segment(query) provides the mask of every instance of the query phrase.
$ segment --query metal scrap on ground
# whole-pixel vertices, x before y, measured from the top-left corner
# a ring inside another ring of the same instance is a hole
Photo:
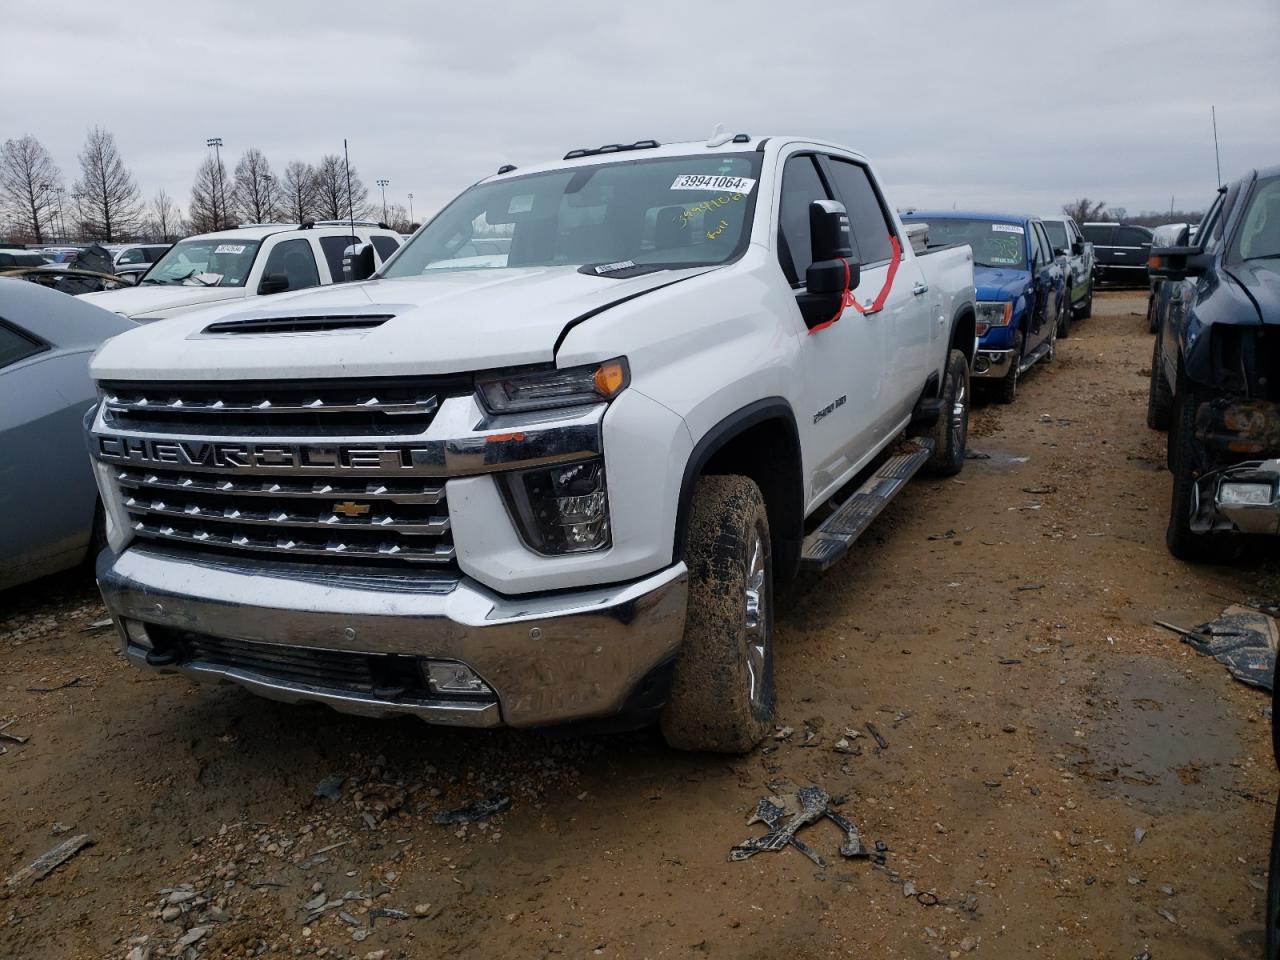
[[[830,797],[819,786],[809,786],[790,794],[761,798],[747,825],[763,821],[769,828],[769,832],[759,837],[751,838],[733,847],[728,854],[729,861],[743,861],[760,852],[777,852],[790,844],[820,867],[826,867],[826,860],[795,836],[799,830],[824,818],[829,819],[843,831],[844,838],[839,849],[842,856],[849,858],[869,856],[855,825],[832,808]],[[783,817],[791,817],[784,825]]]
[[[13,874],[7,881],[8,889],[13,890],[27,881],[35,882],[43,879],[59,866],[67,861],[93,842],[88,834],[81,834],[68,839],[39,857],[26,867]]]
[[[1267,614],[1241,605],[1233,605],[1226,608],[1219,617],[1190,630],[1162,621],[1154,623],[1178,634],[1197,651],[1213,657],[1225,665],[1232,676],[1244,683],[1267,690],[1272,690],[1280,631],[1275,620]]]
[[[502,812],[510,808],[512,801],[510,797],[504,794],[495,794],[484,800],[479,800],[460,808],[447,812],[435,814],[432,819],[434,823],[443,825],[468,823],[481,820]]]

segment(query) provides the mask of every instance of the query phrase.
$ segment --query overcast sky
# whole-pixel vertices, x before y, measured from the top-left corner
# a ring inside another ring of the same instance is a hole
[[[314,160],[350,141],[352,162],[377,199],[376,178],[389,179],[388,201],[406,203],[410,191],[420,220],[470,183],[506,162],[522,165],[561,156],[568,148],[653,137],[661,141],[705,138],[718,120],[733,132],[803,134],[848,145],[873,159],[896,205],[980,207],[1044,213],[1084,195],[1131,211],[1205,206],[1216,184],[1210,106],[1216,104],[1224,181],[1255,165],[1280,163],[1280,2],[1269,0],[1118,2],[766,2],[484,3],[220,2],[198,6],[135,0],[128,3],[71,4],[5,3],[0,12],[0,140],[31,133],[51,150],[70,189],[87,127],[110,128],[147,198],[161,185],[184,206],[208,137],[222,136],[228,169],[250,145],[262,149],[278,173],[290,159]]]

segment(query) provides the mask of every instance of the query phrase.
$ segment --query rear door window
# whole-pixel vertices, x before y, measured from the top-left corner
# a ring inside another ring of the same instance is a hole
[[[0,319],[0,368],[4,368],[46,350],[46,345],[31,335]]]
[[[1132,247],[1151,246],[1151,233],[1143,228],[1135,226],[1120,226],[1116,228],[1115,246]]]
[[[811,155],[795,155],[786,160],[781,190],[779,236],[780,242],[779,259],[788,280],[794,286],[803,280],[812,261],[809,209],[810,203],[815,200],[830,199]]]
[[[836,157],[827,157],[837,197],[845,206],[849,216],[856,257],[862,266],[872,265],[888,261],[892,255],[891,239],[894,231],[872,183],[866,168],[856,163]]]
[[[333,282],[337,283],[343,280],[342,264],[344,251],[350,246],[359,244],[360,240],[354,236],[325,236],[320,238],[320,242],[330,273]]]
[[[380,259],[384,262],[398,249],[399,245],[398,241],[394,238],[383,235],[372,235],[371,241]]]

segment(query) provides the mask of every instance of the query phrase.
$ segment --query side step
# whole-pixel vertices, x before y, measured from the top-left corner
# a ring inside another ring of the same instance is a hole
[[[890,457],[845,501],[815,530],[804,539],[800,569],[809,572],[822,572],[844,556],[855,541],[912,477],[928,460],[934,449],[933,438],[913,438],[915,449]]]
[[[1047,340],[1038,346],[1029,354],[1024,357],[1022,362],[1019,367],[1019,374],[1024,373],[1047,355],[1049,351],[1049,344]]]

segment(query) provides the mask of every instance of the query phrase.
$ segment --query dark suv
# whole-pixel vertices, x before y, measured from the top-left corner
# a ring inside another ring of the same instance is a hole
[[[1169,430],[1168,462],[1173,474],[1173,492],[1167,536],[1168,549],[1181,560],[1225,560],[1235,549],[1234,533],[1280,535],[1280,165],[1250,173],[1221,191],[1202,221],[1192,246],[1159,247],[1151,250],[1151,271],[1170,291],[1157,299],[1157,328],[1151,367],[1148,422],[1153,428]]]
[[[1152,230],[1142,226],[1119,223],[1084,223],[1082,229],[1085,239],[1094,245],[1095,261],[1095,278],[1100,281],[1122,282],[1145,286],[1148,282],[1147,262],[1152,243]]]

